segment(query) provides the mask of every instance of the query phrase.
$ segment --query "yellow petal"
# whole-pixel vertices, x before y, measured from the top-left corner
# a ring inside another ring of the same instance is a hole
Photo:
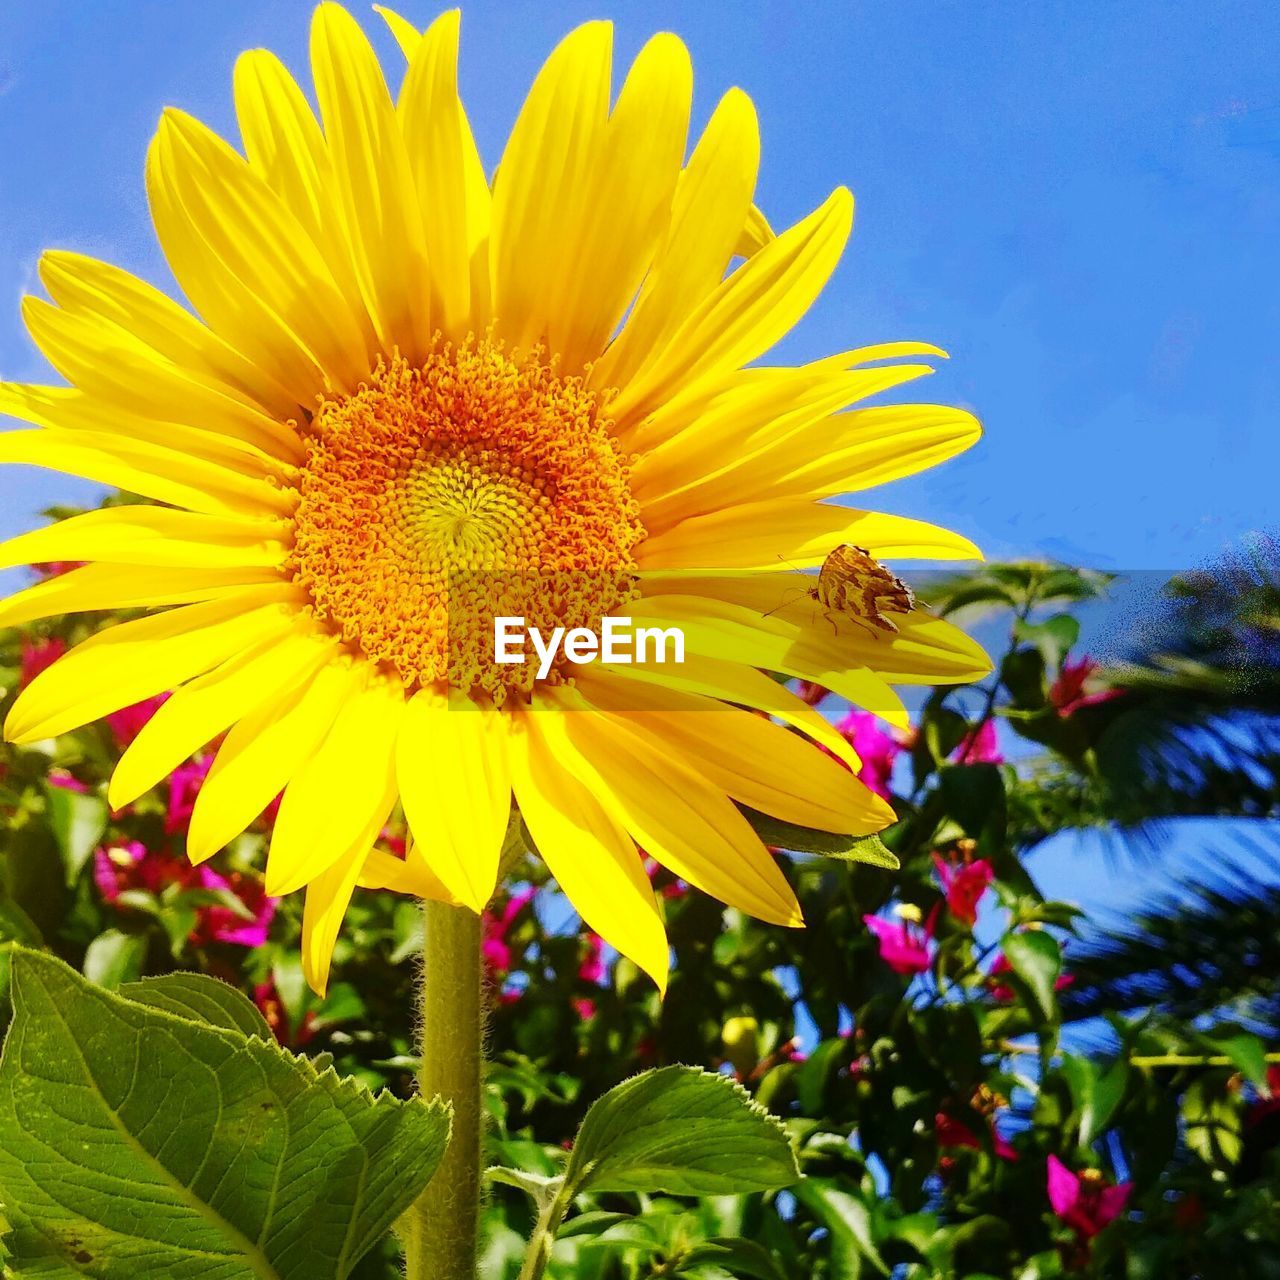
[[[413,52],[398,106],[406,149],[422,215],[425,242],[430,248],[430,267],[436,307],[436,322],[447,337],[457,340],[465,337],[471,326],[471,271],[468,226],[466,165],[468,158],[464,143],[464,128],[457,88],[459,13],[455,9],[438,16]]]
[[[261,408],[269,417],[283,421],[297,415],[298,403],[260,367],[228,345],[195,317],[161,291],[117,266],[69,251],[53,250],[44,252],[39,265],[40,276],[55,303],[67,310],[85,312],[120,326],[141,343],[207,385],[220,386],[244,402]]]
[[[589,704],[624,718],[632,728],[645,734],[656,748],[678,759],[696,761],[699,773],[738,802],[788,822],[841,834],[864,835],[879,831],[896,820],[892,808],[834,760],[792,731],[745,710],[726,707],[700,696],[638,685],[595,667],[583,667],[575,683]]]
[[[136,505],[92,510],[19,535],[0,544],[0,568],[56,562],[94,560],[113,564],[208,568],[279,567],[286,555],[284,522],[278,520],[197,514],[160,507]]]
[[[311,989],[321,996],[325,995],[334,946],[354,889],[366,864],[369,850],[394,802],[394,791],[390,791],[374,809],[375,815],[358,834],[351,846],[342,852],[333,864],[309,881],[304,904],[301,954],[304,975]]]
[[[557,758],[622,823],[644,850],[684,880],[728,904],[768,922],[791,926],[802,924],[800,909],[786,880],[773,858],[723,791],[703,777],[700,760],[685,762],[657,749],[629,725],[627,716],[598,714],[571,690],[555,689],[552,697],[564,709],[564,736],[556,742]]]
[[[654,685],[660,690],[699,694],[720,701],[761,711],[794,727],[822,745],[856,772],[861,762],[832,723],[783,684],[754,668],[693,653],[686,653],[683,662],[669,664],[650,661],[606,668],[616,679]]]
[[[673,200],[665,242],[657,256],[633,312],[618,337],[591,372],[592,384],[600,387],[623,386],[647,358],[660,349],[698,303],[720,285],[742,227],[757,177],[760,149],[758,125],[753,103],[741,90],[731,89],[718,104],[679,180]]]
[[[90,637],[39,675],[21,693],[8,714],[4,735],[12,742],[24,744],[65,733],[120,708],[168,690],[226,660],[231,655],[289,628],[298,608],[296,587],[253,587],[238,594],[119,624]]]
[[[744,257],[751,257],[769,244],[776,237],[766,218],[759,208],[753,205],[749,210],[737,247],[737,253]]]
[[[839,188],[816,210],[739,267],[690,314],[661,349],[652,354],[610,407],[611,415],[620,426],[648,411],[652,406],[725,371],[739,367],[760,356],[789,331],[815,300],[839,260],[852,225],[853,198],[845,188]]]
[[[234,473],[215,464],[174,451],[102,433],[45,429],[0,432],[0,464],[23,464],[58,471],[197,512],[261,517],[291,512],[296,500],[291,492]]]
[[[599,164],[588,176],[576,209],[577,225],[571,229],[572,256],[559,267],[557,292],[549,301],[548,348],[560,355],[565,369],[573,372],[599,356],[634,298],[670,216],[672,199],[685,150],[692,96],[692,69],[687,50],[675,36],[663,32],[649,41],[636,58],[605,129]]]
[[[274,896],[292,892],[327,870],[356,844],[362,832],[373,822],[373,836],[382,828],[394,803],[394,746],[404,710],[404,693],[398,683],[370,674],[363,687],[347,698],[323,741],[286,787],[271,840],[266,873],[267,892]]]
[[[442,694],[423,689],[408,702],[397,745],[397,775],[404,810],[416,842],[432,868],[456,900],[477,912],[482,911],[494,892],[510,809],[511,792],[504,745],[492,716],[469,701],[454,706]]]
[[[857,401],[932,372],[928,365],[902,365],[866,370],[811,372],[809,367],[776,371],[773,377],[747,383],[713,401],[689,426],[640,455],[633,467],[633,491],[643,507],[646,528],[653,534],[686,517],[749,501],[743,490],[753,483],[769,496],[778,496],[768,486],[768,479],[794,470],[797,456],[807,460],[821,453],[829,437],[838,432],[844,419],[830,416]],[[638,451],[645,446],[639,431],[627,443]]]
[[[669,966],[669,950],[661,917],[638,850],[622,825],[607,812],[600,799],[565,770],[560,753],[564,728],[562,715],[553,705],[531,711],[522,711],[510,716],[509,743],[511,775],[520,812],[550,872],[586,925],[644,970],[665,992]]]
[[[283,685],[313,676],[321,664],[336,656],[338,642],[318,636],[308,622],[283,637],[273,636],[181,687],[152,716],[119,759],[108,788],[110,806],[117,810],[137,799],[190,756],[253,709],[271,701]]]
[[[321,253],[361,335],[367,355],[367,369],[374,368],[379,344],[360,291],[353,254],[334,180],[332,160],[322,132],[303,91],[277,57],[264,49],[247,51],[237,60],[234,81],[237,114],[248,162],[306,230]]]
[[[900,710],[901,702],[884,681],[909,684],[966,682],[984,677],[991,669],[990,659],[978,644],[959,628],[918,608],[908,615],[893,615],[897,632],[882,631],[850,617],[823,609],[796,584],[813,584],[812,576],[753,572],[736,575],[677,575],[645,581],[646,592],[672,586],[688,594],[645,597],[630,607],[636,620],[684,626],[687,648],[721,657],[733,654],[746,663],[812,680],[902,728],[908,722],[892,708],[880,705],[875,695],[877,685]],[[871,688],[850,687],[849,676],[876,682]],[[783,666],[769,661],[777,655]]]
[[[787,565],[799,569],[820,566],[834,548],[847,542],[871,552],[877,559],[982,559],[980,550],[965,537],[922,521],[798,499],[770,499],[691,517],[644,542],[636,554],[641,568],[659,570],[748,569],[769,570]]]
[[[537,76],[510,136],[494,184],[491,259],[495,317],[499,335],[522,349],[548,339],[557,320],[555,309],[567,264],[573,261],[586,212],[586,194],[601,161],[609,105],[612,26],[598,20],[581,26],[562,41]]]
[[[281,573],[275,567],[145,567],[108,564],[89,564],[34,584],[0,601],[0,628],[19,626],[36,619],[97,610],[118,610],[181,604],[223,597],[250,587],[284,582]]]
[[[385,6],[375,4],[373,8],[385,21],[406,59],[412,60],[422,38],[422,33],[414,24],[397,12]]]
[[[127,330],[93,313],[66,311],[33,297],[23,299],[23,316],[31,336],[58,372],[89,395],[129,409],[137,416],[165,421],[195,421],[214,434],[230,436],[276,457],[296,462],[304,456],[301,440],[291,428],[269,417],[261,408],[247,404],[212,377],[204,379],[134,338]]]
[[[296,469],[282,459],[265,452],[243,440],[187,424],[141,417],[125,404],[85,393],[77,388],[0,382],[0,413],[55,430],[82,434],[89,439],[103,437],[121,442],[124,447],[141,445],[186,455],[250,480],[288,483],[296,477]]]
[[[428,864],[414,844],[410,842],[405,858],[401,858],[375,847],[371,850],[360,874],[359,883],[362,888],[385,889],[427,900],[446,902],[459,905]]]
[[[861,491],[928,469],[970,448],[981,436],[981,425],[971,413],[947,406],[907,405],[862,409],[810,424],[779,443],[770,443],[740,464],[726,468],[709,494],[696,496],[703,503],[731,493],[738,502],[795,497],[818,498]]]
[[[868,669],[865,662],[888,656],[887,645],[864,644],[855,650],[853,644],[808,647],[800,643],[822,618],[816,610],[797,611],[797,620],[783,617],[777,603],[789,593],[797,597],[801,589],[776,580],[781,576],[756,574],[738,588],[739,594],[751,591],[747,605],[735,602],[731,588],[737,586],[722,576],[673,575],[666,579],[644,580],[645,597],[631,605],[629,611],[637,624],[680,628],[685,638],[686,654],[695,654],[813,681],[903,729],[909,724],[909,716],[900,698],[877,671]],[[768,591],[770,604],[758,603],[754,594]],[[657,594],[665,584],[673,594]]]
[[[333,162],[335,181],[347,223],[361,290],[384,351],[397,349],[410,361],[423,359],[430,352],[433,335],[428,267],[428,252],[410,166],[392,102],[374,51],[354,19],[337,4],[323,3],[315,11],[311,36],[311,55],[317,95]]]
[[[354,686],[358,672],[350,661],[340,658],[322,666],[313,678],[308,671],[282,684],[274,697],[260,704],[232,727],[217,754],[196,800],[187,836],[188,855],[194,864],[205,861],[239,834],[265,810],[320,744]]]
[[[211,327],[236,348],[268,370],[301,405],[309,405],[330,386],[352,391],[368,365],[362,335],[315,243],[262,178],[221,139],[185,113],[167,109],[148,155],[147,182],[158,237],[178,283]]]

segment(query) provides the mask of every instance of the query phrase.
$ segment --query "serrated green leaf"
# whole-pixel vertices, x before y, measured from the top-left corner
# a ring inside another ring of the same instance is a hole
[[[367,1089],[264,1041],[101,990],[52,957],[16,948],[13,954],[14,1019],[0,1062],[0,1194],[13,1227],[6,1243],[19,1274],[53,1275],[70,1263],[76,1275],[115,1280],[159,1276],[177,1280],[341,1280],[425,1186],[447,1142],[448,1114],[439,1101],[403,1101]],[[170,1006],[185,999],[169,989]]]
[[[160,1009],[183,1018],[238,1032],[245,1036],[271,1041],[273,1037],[268,1023],[255,1005],[241,992],[219,979],[197,973],[174,973],[126,984],[119,988],[118,994],[128,1000]]]
[[[744,814],[764,844],[793,852],[813,854],[842,861],[863,863],[889,870],[898,870],[901,862],[884,844],[879,835],[852,836],[826,832],[793,824],[749,809],[743,809]]]
[[[566,1186],[571,1197],[583,1191],[637,1191],[702,1196],[771,1190],[791,1185],[801,1177],[790,1140],[781,1123],[752,1101],[746,1091],[727,1077],[684,1066],[669,1066],[637,1075],[600,1097],[588,1111],[577,1136],[566,1172]]]

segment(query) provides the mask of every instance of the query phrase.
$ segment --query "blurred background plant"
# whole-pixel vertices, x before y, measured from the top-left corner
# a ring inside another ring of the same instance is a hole
[[[1253,819],[1254,863],[1277,865],[1274,820],[1280,805],[1280,576],[1265,544],[1249,561],[1178,578],[1126,661],[1099,665],[1079,650],[1080,617],[1111,589],[1106,576],[1056,566],[999,564],[930,584],[929,605],[996,636],[997,672],[983,689],[923,691],[911,731],[897,735],[814,687],[804,693],[838,723],[863,761],[863,779],[893,800],[901,819],[884,837],[903,864],[899,873],[780,850],[812,927],[798,934],[751,922],[654,869],[676,960],[664,1003],[646,978],[587,934],[530,861],[487,913],[485,955],[493,990],[492,1161],[548,1176],[591,1100],[639,1069],[682,1061],[734,1076],[792,1129],[806,1178],[789,1192],[709,1199],[616,1194],[582,1198],[565,1224],[547,1275],[565,1280],[632,1280],[652,1276],[850,1279],[865,1277],[1280,1277],[1280,882],[1217,855],[1197,878],[1168,872],[1165,890],[1120,926],[1037,889],[1037,851],[1070,830],[1112,832],[1122,860],[1161,860],[1163,823],[1185,817]],[[217,975],[249,994],[281,1043],[305,1054],[331,1053],[339,1070],[403,1094],[412,1087],[413,969],[422,927],[415,903],[386,894],[358,892],[324,1001],[309,993],[298,966],[299,908],[265,897],[259,868],[273,813],[202,869],[186,863],[181,838],[208,761],[198,755],[137,804],[113,815],[104,800],[110,767],[157,704],[148,702],[63,739],[0,755],[0,934],[53,952],[105,987],[180,968]],[[0,635],[0,686],[6,697],[104,620],[90,615]],[[491,1188],[484,1275],[515,1280],[532,1210],[518,1188]],[[391,1279],[399,1266],[390,1243],[353,1274]],[[389,852],[403,852],[403,830],[393,822],[381,837]]]

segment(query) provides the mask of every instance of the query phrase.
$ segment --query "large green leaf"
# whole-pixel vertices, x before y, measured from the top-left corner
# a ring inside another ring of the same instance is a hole
[[[683,1066],[669,1066],[635,1076],[598,1099],[587,1112],[576,1139],[564,1180],[570,1197],[584,1191],[634,1191],[706,1196],[776,1189],[794,1184],[800,1175],[791,1142],[782,1124],[750,1099],[744,1089],[726,1077]]]
[[[341,1280],[426,1185],[447,1143],[448,1116],[441,1103],[375,1096],[358,1083],[227,1026],[234,1004],[202,982],[143,983],[145,1003],[97,988],[55,958],[16,948],[12,964],[14,1019],[0,1062],[0,1199],[12,1229],[6,1241],[17,1274],[131,1280],[144,1275],[186,1280]]]
[[[273,1037],[268,1023],[255,1005],[241,992],[221,980],[202,974],[181,972],[125,984],[119,990],[119,995],[133,1002],[151,1006],[187,1019],[235,1031],[245,1036],[271,1041]]]

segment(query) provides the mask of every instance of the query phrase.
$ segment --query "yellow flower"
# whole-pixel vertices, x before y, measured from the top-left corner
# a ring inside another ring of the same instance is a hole
[[[0,410],[36,427],[0,434],[0,460],[72,473],[152,501],[82,514],[3,545],[0,564],[89,561],[0,604],[0,626],[69,611],[176,606],[99,632],[34,680],[15,702],[5,732],[16,743],[51,738],[160,691],[177,690],[119,761],[109,799],[123,806],[224,732],[190,826],[189,855],[199,862],[226,845],[284,789],[266,869],[272,895],[305,888],[304,965],[322,989],[340,922],[357,883],[482,907],[492,894],[513,794],[541,856],[586,923],[664,984],[668,944],[637,845],[689,883],[766,922],[801,924],[794,893],[738,805],[827,831],[869,834],[893,820],[890,808],[815,743],[858,765],[832,727],[766,672],[814,680],[901,726],[906,714],[890,684],[965,681],[988,669],[982,651],[952,626],[915,609],[893,631],[824,612],[779,563],[810,569],[845,541],[883,557],[971,558],[979,553],[966,539],[921,522],[821,501],[923,469],[970,445],[980,430],[970,413],[935,405],[843,409],[927,372],[938,349],[909,342],[861,349],[798,367],[752,366],[807,310],[835,267],[850,230],[854,202],[845,188],[777,237],[753,203],[760,144],[750,99],[731,89],[686,158],[692,75],[686,48],[668,33],[650,40],[611,99],[611,26],[594,21],[573,32],[548,59],[489,182],[455,89],[459,15],[447,12],[424,33],[386,13],[409,67],[394,100],[368,40],[345,10],[325,3],[314,16],[311,56],[321,121],[275,56],[249,51],[236,65],[235,96],[244,156],[183,112],[166,111],[148,157],[147,185],[160,244],[196,316],[121,269],[69,252],[48,252],[40,271],[51,300],[25,299],[29,331],[69,387],[0,385]],[[684,627],[687,660],[681,665],[497,666],[490,651],[496,612],[522,616],[545,633],[624,613],[640,624]],[[415,840],[403,862],[372,847],[398,802]]]

